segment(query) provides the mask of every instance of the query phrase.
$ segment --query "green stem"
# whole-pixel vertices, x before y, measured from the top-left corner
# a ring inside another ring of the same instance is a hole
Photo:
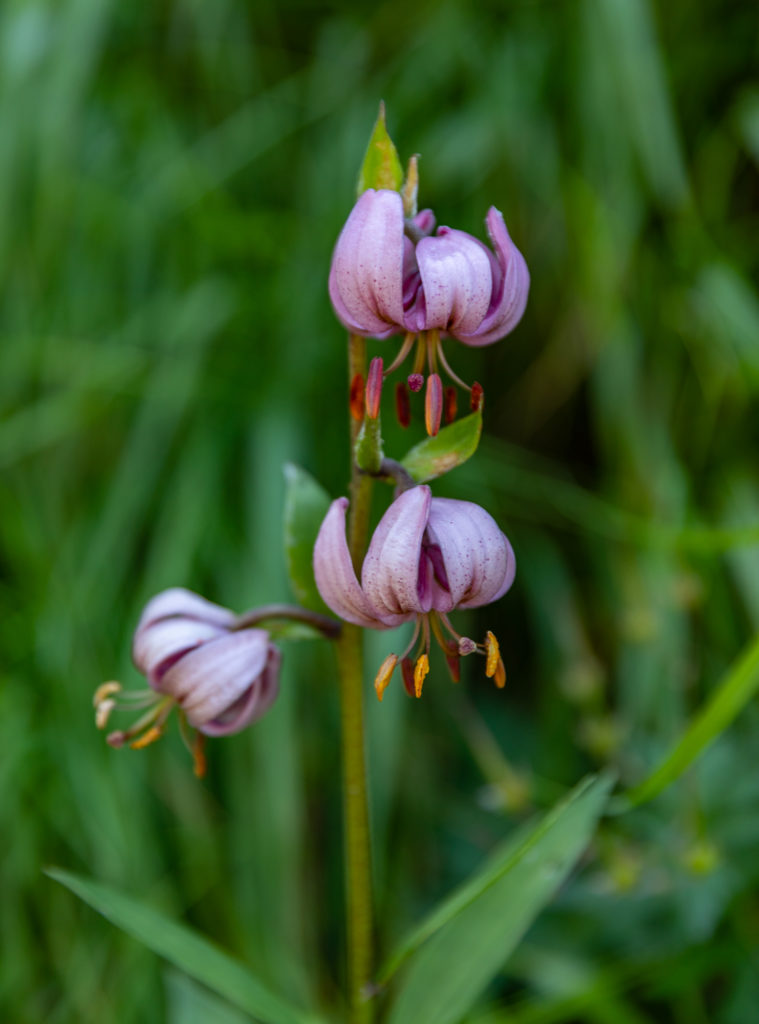
[[[340,683],[345,849],[348,985],[351,1024],[371,1024],[375,1007],[368,996],[373,969],[373,917],[370,839],[365,753],[363,705],[363,661],[362,634],[358,627],[345,623],[336,645]],[[360,425],[351,419],[351,499],[348,524],[349,545],[354,565],[359,569],[368,537],[372,479],[359,471],[353,458],[353,448]],[[366,374],[365,339],[351,334],[349,341],[349,382],[358,373]]]

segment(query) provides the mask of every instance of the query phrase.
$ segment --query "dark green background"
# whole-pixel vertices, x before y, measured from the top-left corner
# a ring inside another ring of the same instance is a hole
[[[199,785],[175,731],[148,752],[111,751],[92,725],[91,691],[104,678],[140,683],[129,663],[129,638],[143,602],[160,588],[181,583],[235,608],[289,597],[280,547],[284,460],[300,462],[337,495],[347,486],[344,338],[325,296],[330,250],[353,201],[356,174],[381,97],[401,156],[421,153],[421,204],[435,207],[439,221],[481,235],[488,205],[500,208],[533,273],[529,310],[513,336],[480,352],[449,342],[446,353],[461,376],[486,383],[486,437],[476,457],[437,490],[482,502],[508,531],[518,555],[517,583],[501,604],[455,622],[478,636],[491,627],[501,639],[510,682],[496,693],[470,658],[459,689],[436,664],[421,702],[408,702],[398,686],[368,707],[382,948],[472,868],[530,807],[547,806],[586,771],[610,763],[628,784],[641,779],[670,746],[759,624],[759,553],[734,528],[757,524],[759,44],[757,16],[750,3],[623,0],[339,4],[10,0],[0,10],[0,780],[0,1009],[12,1022],[189,1022],[179,983],[164,986],[163,966],[41,873],[51,862],[114,883],[193,922],[294,998],[334,1004],[343,973],[337,706],[330,651],[322,643],[289,645],[279,705],[248,733],[210,746],[210,777]],[[605,823],[583,869],[538,924],[490,994],[496,1010],[480,1022],[746,1024],[756,1015],[759,846],[758,714],[752,706],[681,782],[637,814]],[[388,428],[390,455],[422,437],[420,407],[407,438]],[[383,634],[370,639],[370,665],[378,665],[392,641]],[[369,353],[389,356],[396,344],[374,342]]]

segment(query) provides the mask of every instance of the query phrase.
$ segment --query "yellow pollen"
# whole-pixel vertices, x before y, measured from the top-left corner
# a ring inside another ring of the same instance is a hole
[[[488,678],[492,678],[496,673],[500,656],[500,649],[497,639],[491,631],[487,631],[485,642],[485,651],[487,659],[485,673]]]
[[[427,654],[423,653],[416,662],[414,669],[414,681],[415,697],[421,698],[424,680],[429,672],[429,660]]]
[[[106,727],[111,712],[117,704],[111,697],[100,701],[96,707],[95,723],[98,729],[102,729]]]
[[[109,681],[101,684],[96,690],[93,696],[93,706],[96,708],[108,698],[121,691],[122,687],[120,683],[116,681]]]
[[[374,683],[375,690],[379,701],[382,701],[385,690],[389,684],[398,661],[398,656],[392,653],[385,658],[380,667],[375,678]]]
[[[135,750],[142,749],[153,743],[161,737],[163,730],[158,726],[153,726],[135,740],[131,742],[130,747]]]
[[[500,689],[504,688],[506,681],[506,673],[504,664],[502,659],[499,657],[494,676],[494,680],[497,687]]]

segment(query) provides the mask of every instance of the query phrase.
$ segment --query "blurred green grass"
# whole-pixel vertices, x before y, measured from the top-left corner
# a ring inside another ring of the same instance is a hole
[[[481,500],[512,536],[520,566],[514,591],[470,628],[494,628],[506,653],[509,686],[496,694],[471,667],[460,691],[437,670],[418,705],[393,692],[369,710],[379,898],[385,943],[470,870],[521,813],[515,792],[546,804],[591,766],[612,764],[630,784],[652,768],[759,624],[758,498],[759,272],[757,16],[749,5],[628,0],[522,0],[510,3],[311,7],[237,2],[118,5],[107,0],[11,0],[0,9],[0,630],[0,793],[0,1010],[13,1022],[185,1020],[192,990],[40,874],[52,862],[129,888],[201,927],[286,993],[333,1003],[340,983],[342,939],[337,719],[329,650],[289,646],[280,702],[263,724],[212,749],[208,784],[196,783],[176,734],[142,755],[111,751],[92,727],[90,693],[104,677],[136,682],[127,649],[141,603],[159,588],[182,583],[234,608],[288,596],[280,545],[284,460],[300,462],[337,494],[345,490],[344,341],[327,304],[325,282],[331,247],[352,201],[355,174],[381,96],[401,155],[421,152],[422,200],[445,222],[479,234],[489,204],[499,206],[533,273],[530,307],[516,334],[485,352],[448,346],[456,370],[487,382],[486,439],[474,460],[442,483],[439,491]],[[493,992],[489,1021],[747,1023],[757,1002],[759,782],[753,769],[759,716],[752,706],[691,772],[655,803],[603,826],[593,861],[540,922]],[[399,453],[421,435],[418,415],[408,437],[389,426],[389,448]],[[379,663],[388,638],[373,636],[368,657]]]

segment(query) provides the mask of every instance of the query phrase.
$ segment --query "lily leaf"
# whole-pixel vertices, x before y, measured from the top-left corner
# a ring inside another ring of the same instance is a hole
[[[317,1018],[291,1005],[272,992],[244,965],[192,929],[145,905],[123,892],[57,868],[52,868],[45,873],[65,886],[118,927],[150,949],[263,1024],[318,1024]]]
[[[401,462],[417,483],[422,483],[438,477],[464,463],[474,454],[478,446],[482,429],[482,411],[477,411],[441,429],[435,437],[429,437],[409,450]]]
[[[329,611],[319,595],[314,578],[312,560],[314,544],[321,524],[330,505],[330,498],[322,486],[308,473],[296,465],[288,463],[284,468],[286,486],[284,512],[284,541],[287,569],[295,597],[304,607],[321,612]]]
[[[378,117],[373,129],[360,171],[357,190],[359,196],[369,188],[399,191],[403,182],[403,169],[395,146],[387,131],[384,102],[380,102]]]
[[[591,838],[611,787],[611,778],[602,776],[586,779],[577,786],[568,797],[531,828],[525,828],[496,851],[479,872],[456,891],[402,943],[379,977],[385,982],[407,958],[410,962],[402,979],[388,1019],[389,1024],[411,1024],[422,1021],[451,1024],[461,1020],[509,956],[525,932],[562,883]]]

